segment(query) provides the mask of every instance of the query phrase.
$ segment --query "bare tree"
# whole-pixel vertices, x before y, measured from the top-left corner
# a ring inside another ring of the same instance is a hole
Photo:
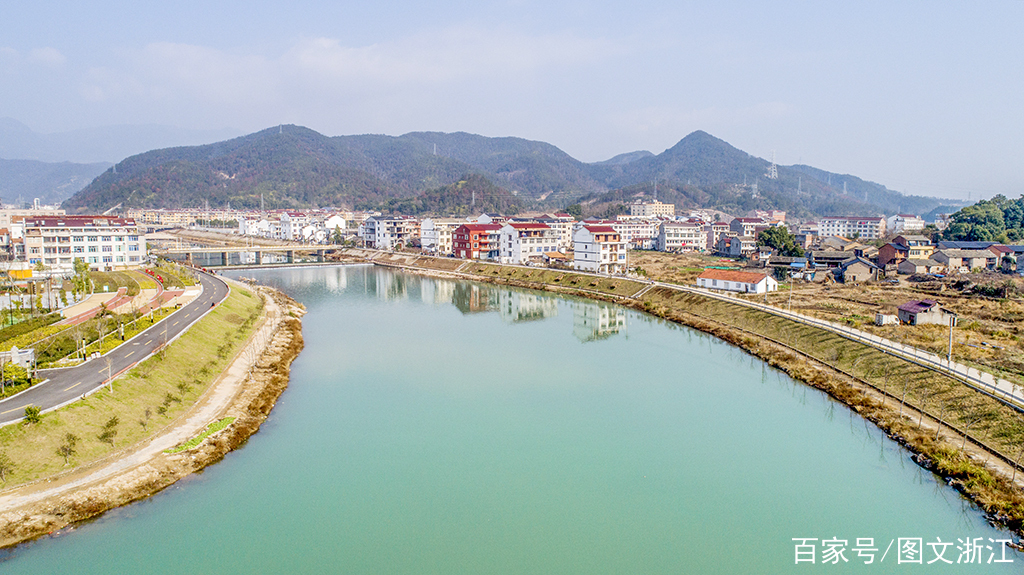
[[[152,416],[152,412],[150,408],[146,407],[142,415],[138,421],[139,425],[143,427],[144,431],[148,431],[147,430],[148,423]]]
[[[119,418],[115,415],[110,418],[104,425],[103,429],[98,438],[101,442],[109,443],[112,447],[116,447],[116,437],[118,433],[117,427],[119,424]]]
[[[56,453],[60,456],[64,458],[64,464],[65,466],[69,465],[69,458],[77,454],[77,450],[76,449],[79,439],[75,434],[68,432],[64,437],[63,443],[57,448]]]

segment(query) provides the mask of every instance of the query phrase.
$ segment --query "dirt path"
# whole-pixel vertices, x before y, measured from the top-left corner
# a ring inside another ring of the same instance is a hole
[[[0,494],[0,546],[6,546],[42,535],[123,504],[149,496],[187,475],[218,460],[257,430],[279,394],[286,387],[289,365],[301,346],[301,326],[296,318],[304,312],[299,306],[278,292],[263,290],[266,296],[265,319],[236,358],[191,409],[152,438],[66,476],[22,486]],[[199,448],[172,455],[163,452],[197,435],[210,423],[227,416],[238,418],[232,426],[206,440]]]

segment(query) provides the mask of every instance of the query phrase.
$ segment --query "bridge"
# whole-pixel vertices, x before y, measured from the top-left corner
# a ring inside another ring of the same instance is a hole
[[[315,254],[318,262],[323,262],[327,252],[344,248],[346,246],[330,244],[310,246],[297,244],[295,245],[282,245],[218,247],[180,247],[151,249],[152,254],[165,257],[178,256],[184,256],[184,260],[191,264],[195,255],[201,254],[220,255],[224,265],[228,265],[230,254],[255,254],[255,265],[263,265],[264,254],[272,253],[285,255],[287,263],[293,263],[297,253]]]

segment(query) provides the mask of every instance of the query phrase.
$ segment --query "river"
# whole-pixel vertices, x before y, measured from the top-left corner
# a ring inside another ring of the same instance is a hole
[[[695,331],[613,305],[491,285],[419,277],[370,266],[233,271],[281,288],[308,307],[302,326],[307,346],[293,366],[291,383],[261,431],[225,460],[145,501],[114,511],[90,523],[8,551],[0,573],[197,573],[508,574],[894,572],[1016,573],[1024,558],[991,541],[1010,537],[988,525],[979,511],[941,481],[909,460],[908,453],[850,410],[732,346]],[[964,559],[965,539],[979,546],[981,565],[947,565]],[[900,551],[917,548],[921,564],[899,563]]]

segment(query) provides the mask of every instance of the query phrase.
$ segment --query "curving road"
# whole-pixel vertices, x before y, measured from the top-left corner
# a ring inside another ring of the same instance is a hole
[[[160,322],[103,356],[75,367],[54,372],[50,379],[0,402],[0,426],[23,419],[25,407],[31,405],[39,406],[44,411],[50,410],[81,398],[106,384],[110,375],[115,376],[151,354],[167,341],[172,340],[199,319],[216,304],[222,302],[230,292],[224,281],[209,274],[198,273],[204,290],[197,298]]]

